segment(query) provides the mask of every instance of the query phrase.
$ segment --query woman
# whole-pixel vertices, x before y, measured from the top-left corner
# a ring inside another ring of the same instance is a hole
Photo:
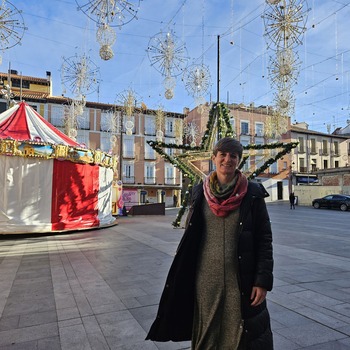
[[[192,349],[199,350],[218,349],[243,350],[273,350],[273,345],[269,314],[266,305],[266,293],[272,289],[273,277],[272,236],[270,222],[264,199],[268,195],[263,186],[255,183],[248,183],[247,179],[237,168],[242,156],[243,149],[241,143],[231,138],[227,137],[218,141],[213,150],[212,160],[216,168],[205,180],[203,184],[193,187],[192,201],[187,220],[186,228],[167,278],[165,287],[161,298],[157,317],[152,326],[146,339],[157,341],[179,341],[192,340]]]

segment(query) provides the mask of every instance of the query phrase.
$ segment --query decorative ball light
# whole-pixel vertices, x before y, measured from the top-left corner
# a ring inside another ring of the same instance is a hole
[[[114,55],[114,53],[111,47],[113,46],[116,41],[116,34],[114,30],[107,24],[104,24],[99,27],[97,31],[96,36],[97,41],[100,45],[101,46],[99,52],[101,58],[106,61],[112,59]]]

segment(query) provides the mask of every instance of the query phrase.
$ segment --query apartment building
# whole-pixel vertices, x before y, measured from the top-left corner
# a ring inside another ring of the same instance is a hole
[[[131,133],[127,133],[125,128],[126,120],[122,106],[87,101],[82,116],[78,116],[78,127],[76,139],[80,144],[92,149],[99,149],[106,152],[110,152],[119,156],[119,164],[115,176],[115,181],[121,180],[123,184],[123,196],[127,208],[142,203],[160,203],[164,202],[166,206],[172,206],[176,197],[179,201],[181,197],[182,181],[182,175],[180,171],[161,157],[148,145],[147,140],[156,140],[156,111],[145,108],[136,108],[132,116],[134,126]],[[71,104],[71,99],[63,96],[52,96],[52,89],[51,72],[46,72],[46,78],[41,78],[19,75],[17,71],[13,70],[6,73],[0,73],[0,112],[6,110],[12,100],[16,101],[23,100],[33,107],[37,112],[62,132],[64,128],[64,118],[67,108]],[[186,115],[179,113],[164,112],[163,141],[168,144],[175,143],[175,126],[176,120],[183,120]],[[112,113],[116,113],[120,122],[120,132],[111,134],[109,119]]]
[[[340,134],[330,134],[322,133],[317,131],[309,130],[307,123],[299,123],[291,125],[290,130],[285,137],[299,142],[298,147],[293,150],[292,155],[291,169],[293,185],[318,183],[318,172],[322,170],[331,169],[335,171],[348,167],[349,163],[350,145],[350,140],[348,135]]]

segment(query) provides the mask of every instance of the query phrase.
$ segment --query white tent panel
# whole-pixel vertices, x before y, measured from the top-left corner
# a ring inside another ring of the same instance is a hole
[[[113,174],[113,170],[109,168],[99,167],[99,181],[98,204],[98,218],[100,222],[100,226],[108,225],[114,222],[115,220],[112,215],[112,188]]]
[[[15,157],[0,155],[0,178],[4,180],[0,182],[0,227],[1,233],[43,232],[47,232],[51,231],[51,212],[53,160],[41,160],[37,158]]]

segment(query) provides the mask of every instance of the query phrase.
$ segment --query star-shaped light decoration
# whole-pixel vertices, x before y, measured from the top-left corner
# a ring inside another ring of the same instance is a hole
[[[224,137],[233,137],[233,131],[230,123],[228,110],[224,103],[215,103],[209,113],[209,117],[206,130],[202,138],[200,145],[194,147],[187,145],[167,144],[163,142],[151,141],[147,141],[150,146],[162,157],[171,163],[181,171],[185,177],[189,178],[190,182],[182,203],[182,205],[175,220],[172,224],[175,227],[179,227],[188,202],[191,188],[196,184],[202,182],[207,175],[194,163],[199,161],[210,160],[212,155],[212,151],[215,141]],[[260,145],[251,145],[243,146],[244,152],[239,168],[242,169],[250,157],[259,157],[259,164],[263,164],[259,168],[254,170],[250,169],[244,172],[248,179],[252,179],[258,175],[298,145],[297,141],[289,143],[275,143]],[[171,155],[167,154],[163,149],[173,149],[182,150],[184,153]],[[280,150],[273,156],[266,150]]]

